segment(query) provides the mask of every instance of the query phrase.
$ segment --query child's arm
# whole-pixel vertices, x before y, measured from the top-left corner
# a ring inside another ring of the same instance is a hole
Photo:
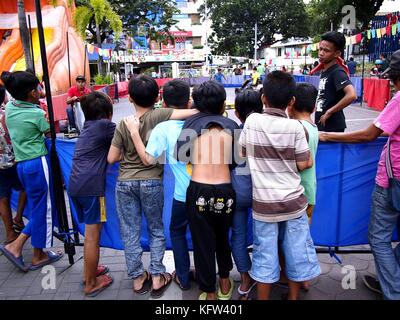
[[[140,158],[144,165],[148,166],[155,163],[155,159],[150,155],[146,152],[144,144],[140,136],[139,131],[140,123],[138,119],[134,116],[130,116],[124,119],[125,124],[129,131],[131,135],[132,140],[138,153]]]
[[[170,118],[170,120],[184,120],[193,115],[199,112],[197,109],[174,109],[172,114]]]
[[[112,164],[122,160],[122,153],[120,149],[115,147],[116,146],[111,145],[108,155],[107,160],[109,164]]]

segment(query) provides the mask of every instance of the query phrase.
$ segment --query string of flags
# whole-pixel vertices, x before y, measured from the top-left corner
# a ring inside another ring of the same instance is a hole
[[[87,44],[87,49],[90,54],[92,54],[95,52],[96,52],[101,56],[105,58],[111,58],[112,56],[112,49],[103,49],[95,46],[91,44]]]
[[[367,30],[352,36],[346,36],[346,46],[357,44],[361,42],[364,37],[368,37],[368,40],[376,38],[379,39],[385,36],[389,37],[391,36],[395,36],[399,33],[400,35],[400,21],[382,28]],[[319,48],[319,43],[313,43],[315,44],[310,44],[302,48],[301,52],[302,56],[311,51],[317,51]]]

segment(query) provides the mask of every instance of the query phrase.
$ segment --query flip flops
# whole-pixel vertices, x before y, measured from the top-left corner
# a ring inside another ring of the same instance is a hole
[[[31,266],[29,268],[30,271],[34,271],[39,269],[46,265],[53,263],[59,260],[63,257],[64,254],[60,252],[47,251],[48,259],[38,264],[33,265],[32,263]]]
[[[233,282],[232,278],[229,278],[230,284],[230,288],[227,294],[222,293],[220,285],[217,292],[217,299],[220,300],[230,300],[232,296],[234,286],[234,282]]]
[[[18,258],[16,257],[2,245],[0,245],[0,252],[2,252],[4,256],[18,268],[22,271],[25,272],[29,271],[28,270],[28,268],[25,264],[22,255],[19,257]]]
[[[250,286],[248,290],[247,291],[243,291],[240,289],[240,285],[239,284],[238,291],[239,295],[248,295],[255,286],[256,286],[257,282],[255,280]]]
[[[95,297],[100,293],[110,286],[113,282],[113,278],[111,276],[107,275],[102,275],[97,278],[102,279],[107,279],[101,284],[103,285],[99,288],[89,293],[85,293],[85,296],[90,297]]]
[[[161,298],[165,291],[172,282],[172,275],[168,273],[161,273],[160,275],[163,280],[163,284],[160,288],[156,289],[152,289],[151,292],[150,296],[155,299]]]
[[[146,271],[145,272],[146,277],[143,283],[141,288],[136,290],[137,289],[133,289],[134,292],[138,294],[143,295],[149,292],[150,290],[152,281],[151,278],[150,274]]]
[[[182,291],[186,291],[190,289],[191,287],[190,282],[187,286],[183,286],[180,281],[176,273],[176,271],[175,270],[172,274],[172,279]],[[193,279],[194,279],[193,271],[189,271],[189,281]]]
[[[97,277],[104,275],[110,272],[110,270],[108,266],[102,265],[98,265],[97,269],[96,276]],[[85,285],[85,280],[82,280],[81,285],[83,288]]]

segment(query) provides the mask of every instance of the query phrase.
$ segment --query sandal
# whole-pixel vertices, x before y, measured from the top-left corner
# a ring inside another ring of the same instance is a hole
[[[153,288],[151,291],[151,297],[156,299],[161,297],[164,293],[165,291],[171,283],[172,282],[172,278],[171,274],[167,273],[161,273],[160,275],[163,280],[163,284],[160,288],[156,289]]]
[[[97,277],[104,275],[110,272],[110,270],[108,266],[102,265],[98,265],[97,269],[96,276]],[[83,287],[86,283],[86,281],[84,280],[82,280],[81,284]]]
[[[111,276],[107,275],[101,275],[99,278],[99,280],[103,280],[104,279],[104,281],[102,281],[102,283],[101,287],[91,292],[87,293],[85,293],[85,296],[90,297],[95,297],[101,292],[107,288],[113,283],[113,279]]]
[[[180,281],[178,277],[177,276],[176,271],[173,271],[172,276],[173,281],[175,282],[182,291],[186,291],[190,289],[191,288],[190,284],[186,286],[183,286]],[[189,278],[190,280],[190,277]]]
[[[143,283],[141,288],[139,289],[133,289],[134,292],[138,294],[143,295],[149,292],[151,287],[151,283],[152,283],[150,274],[146,271],[145,272],[145,279]]]
[[[246,291],[242,291],[240,288],[241,285],[239,285],[238,290],[239,295],[248,295],[256,285],[258,283],[255,281],[253,281],[250,286],[248,290]]]
[[[13,229],[16,231],[14,232],[21,233],[22,231],[25,227],[24,223],[20,224],[22,223],[18,223],[14,220],[16,219],[13,219]]]

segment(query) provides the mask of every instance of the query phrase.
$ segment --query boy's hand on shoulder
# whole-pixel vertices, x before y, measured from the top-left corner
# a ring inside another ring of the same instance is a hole
[[[140,125],[140,121],[139,120],[136,116],[133,115],[125,118],[124,117],[124,122],[129,131],[130,131],[131,135],[135,134],[139,132]]]

